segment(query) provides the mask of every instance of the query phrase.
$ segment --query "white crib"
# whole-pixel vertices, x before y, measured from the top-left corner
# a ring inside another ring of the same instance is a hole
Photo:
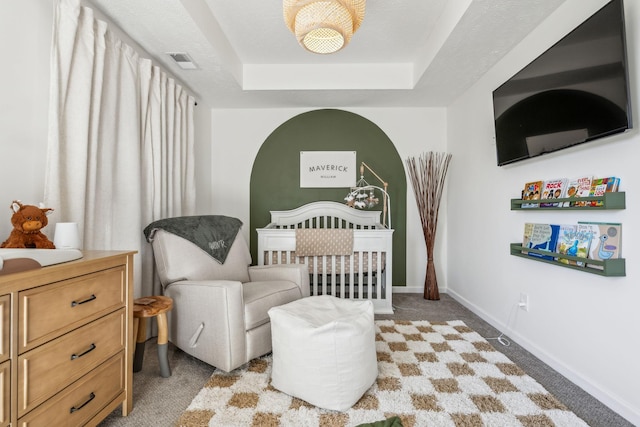
[[[319,200],[288,211],[271,211],[271,221],[266,227],[257,229],[258,237],[258,265],[297,263],[309,265],[311,295],[331,295],[342,298],[372,300],[375,312],[381,314],[392,314],[392,240],[393,230],[385,227],[381,224],[379,211],[361,211],[336,202]],[[352,250],[350,254],[330,255],[319,254],[302,256],[296,255],[296,233],[297,229],[312,229],[327,236],[334,235],[341,240],[347,233],[352,239]],[[335,232],[330,230],[344,230]]]

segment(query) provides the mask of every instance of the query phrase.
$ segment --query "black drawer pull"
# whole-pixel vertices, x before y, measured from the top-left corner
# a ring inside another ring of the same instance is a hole
[[[72,360],[74,360],[83,356],[94,350],[96,347],[95,343],[92,343],[88,349],[83,352],[79,354],[72,354],[70,358]]]
[[[72,301],[71,303],[71,307],[75,307],[75,306],[83,304],[91,301],[96,299],[97,298],[94,293],[90,297],[84,300],[78,301]]]
[[[96,397],[94,393],[92,392],[91,392],[88,399],[83,403],[79,406],[74,406],[70,408],[70,413],[73,413],[81,409],[89,403]]]

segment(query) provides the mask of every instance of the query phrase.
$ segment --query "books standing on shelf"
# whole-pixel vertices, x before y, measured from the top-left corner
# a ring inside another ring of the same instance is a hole
[[[535,249],[550,252],[555,252],[557,244],[560,229],[559,225],[549,224],[526,223],[525,222],[522,247],[529,249]],[[553,260],[556,258],[552,255],[547,255],[524,251],[522,253],[526,253],[530,256],[549,260]]]
[[[576,225],[560,225],[559,237],[556,249],[557,253],[576,257],[587,258],[591,244],[592,244],[593,232],[591,227],[583,224]],[[558,258],[559,262],[571,265],[584,266],[586,263],[559,257]]]
[[[573,178],[568,181],[567,188],[565,194],[565,198],[577,198],[584,197],[588,196],[591,188],[592,176],[583,176],[581,177]],[[563,207],[579,206],[586,202],[580,202],[568,201],[563,203]]]
[[[580,200],[581,198],[590,197],[601,197],[607,192],[618,192],[621,178],[613,177],[594,178],[593,176],[582,176],[573,179],[561,178],[544,181],[535,181],[526,183],[521,195],[521,208],[565,207],[600,207],[604,206],[604,200]],[[549,199],[563,199],[560,201],[549,201]],[[532,200],[540,201],[535,203],[528,202]]]
[[[590,228],[593,236],[588,258],[595,260],[604,260],[621,258],[621,223],[590,222],[582,221],[577,224]],[[603,269],[603,265],[587,264],[587,266],[592,268]]]
[[[609,177],[609,181],[607,187],[606,192],[617,192],[619,188],[618,189],[620,182],[620,178],[618,177]]]
[[[605,177],[601,178],[593,178],[590,189],[589,196],[602,196],[606,192],[613,192],[617,191],[617,186],[619,183],[619,178],[613,177]],[[595,207],[604,205],[604,201],[589,201],[590,205]]]
[[[522,192],[522,200],[538,200],[541,198],[541,194],[543,183],[543,181],[534,181],[526,184]],[[538,203],[523,203],[521,208],[538,208]]]
[[[621,258],[621,223],[614,223],[581,221],[576,225],[565,224],[561,225],[549,224],[525,223],[522,246],[522,253],[547,260],[554,260],[566,264],[603,270],[605,266],[589,263],[588,259],[602,261]],[[560,255],[569,255],[573,257],[585,258],[585,262],[564,258]],[[535,249],[551,253],[549,255],[530,252],[526,249]]]
[[[544,200],[553,199],[557,199],[565,197],[565,193],[568,180],[565,178],[554,179],[545,181],[543,186],[541,199]],[[551,203],[540,203],[540,207],[558,207],[562,203],[556,202]]]

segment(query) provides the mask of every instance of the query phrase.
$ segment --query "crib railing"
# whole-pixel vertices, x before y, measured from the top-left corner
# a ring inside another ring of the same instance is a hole
[[[385,288],[387,284],[385,274],[387,255],[385,251],[376,250],[360,251],[354,247],[353,255],[332,255],[298,256],[294,250],[270,250],[264,252],[263,265],[280,264],[303,264],[309,267],[311,295],[332,295],[344,298],[359,299],[385,298]],[[353,242],[357,242],[357,237]]]
[[[373,300],[377,312],[392,313],[391,304],[391,272],[392,254],[390,249],[392,230],[354,230],[354,246],[352,255],[297,256],[295,252],[295,229],[273,229],[260,229],[259,234],[259,264],[264,265],[297,263],[307,265],[310,276],[310,286],[312,295],[333,295],[341,298]]]
[[[307,265],[310,276],[311,294],[316,295],[332,295],[342,298],[372,300],[376,313],[392,313],[392,240],[393,230],[383,226],[380,221],[380,211],[366,211],[350,208],[340,203],[328,201],[319,201],[310,203],[291,210],[281,211],[271,211],[271,223],[265,227],[258,229],[258,264],[262,265],[298,263]],[[296,254],[296,229],[353,229],[353,252],[348,255],[326,255],[300,256]]]

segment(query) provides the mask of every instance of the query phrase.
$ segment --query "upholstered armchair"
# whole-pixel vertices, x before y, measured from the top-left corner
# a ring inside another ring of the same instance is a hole
[[[173,299],[173,309],[169,314],[169,341],[187,353],[224,371],[230,371],[253,359],[271,351],[271,328],[268,312],[270,308],[309,296],[309,281],[307,269],[300,265],[251,266],[251,257],[245,240],[239,232],[229,247],[225,262],[221,263],[191,241],[162,229],[155,229],[148,238],[152,245],[157,270],[165,295]]]

